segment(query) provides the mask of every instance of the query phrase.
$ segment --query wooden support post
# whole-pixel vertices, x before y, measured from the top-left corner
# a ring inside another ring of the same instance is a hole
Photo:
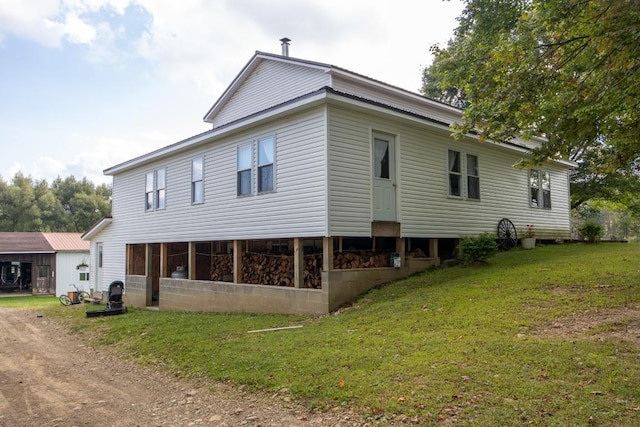
[[[152,275],[151,269],[152,263],[152,248],[151,244],[147,243],[146,245],[145,243],[145,276],[149,277],[150,276]]]
[[[376,238],[374,235],[372,238],[372,251],[375,252],[376,250]]]
[[[328,271],[333,270],[333,237],[323,237],[323,271]]]
[[[303,242],[301,238],[294,238],[294,286],[297,288],[304,288],[304,253]]]
[[[130,275],[132,269],[131,265],[133,258],[132,244],[127,244],[126,247],[126,265],[125,272],[126,275]]]
[[[400,237],[396,238],[396,252],[399,254],[401,262],[401,266],[404,267],[405,265],[405,239],[403,238],[398,238]]]
[[[341,236],[337,239],[339,239],[339,252],[342,253],[343,251],[343,237]]]
[[[243,280],[242,273],[243,245],[243,240],[234,240],[233,252],[234,264],[234,271],[233,269],[234,277],[234,283],[242,283]]]
[[[196,280],[196,258],[197,254],[196,249],[196,242],[189,242],[188,247],[188,276],[189,280]]]
[[[167,278],[165,277],[170,277],[168,270],[168,247],[167,243],[161,243],[160,246],[160,277]]]
[[[438,239],[429,239],[429,258],[438,258]]]

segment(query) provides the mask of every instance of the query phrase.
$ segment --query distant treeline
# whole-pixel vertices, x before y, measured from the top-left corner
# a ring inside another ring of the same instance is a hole
[[[85,232],[95,223],[104,216],[110,214],[112,189],[110,185],[102,184],[97,186],[85,178],[78,180],[72,176],[63,179],[59,177],[50,184],[45,180],[35,180],[18,172],[10,182],[5,182],[0,176],[0,231],[19,232]]]

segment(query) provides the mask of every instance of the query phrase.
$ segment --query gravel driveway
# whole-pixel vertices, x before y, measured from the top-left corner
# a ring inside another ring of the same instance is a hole
[[[107,349],[94,348],[74,339],[59,321],[40,316],[34,311],[0,308],[0,426],[12,427],[25,426],[276,426],[365,426],[360,416],[340,408],[324,413],[312,412],[290,399],[286,391],[273,394],[258,394],[246,392],[229,385],[187,381],[119,359]]]

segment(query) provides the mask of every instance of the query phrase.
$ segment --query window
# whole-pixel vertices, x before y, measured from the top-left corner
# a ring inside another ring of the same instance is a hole
[[[238,146],[237,151],[237,196],[243,196],[272,192],[275,190],[275,136],[269,136]],[[254,191],[254,183],[258,184]]]
[[[251,183],[252,173],[252,144],[244,144],[246,145],[239,146],[237,152],[237,192],[238,196],[249,195],[252,193],[252,187]]]
[[[156,209],[165,209],[166,205],[166,168],[156,170]]]
[[[89,279],[89,273],[87,272],[80,272],[79,275],[79,280],[82,281],[88,281]]]
[[[540,170],[532,169],[529,174],[530,200],[530,207],[551,209],[551,199],[550,176],[548,172]]]
[[[449,150],[448,152],[449,186],[449,195],[453,196],[462,197],[462,180],[461,165],[460,152]]]
[[[203,203],[204,199],[203,176],[203,157],[199,157],[192,160],[191,185],[191,200],[192,204],[198,204]]]
[[[151,171],[146,173],[145,178],[145,210],[148,211],[164,209],[166,208],[166,168],[164,168]]]
[[[467,161],[467,197],[471,199],[480,199],[480,182],[478,168],[478,157],[474,155],[469,155],[469,153],[466,157]]]
[[[273,157],[274,159],[273,150],[273,137],[269,137],[258,140],[258,193],[264,192],[273,191]]]
[[[389,141],[387,140],[375,138],[374,141],[374,154],[375,160],[374,169],[374,176],[377,178],[390,179],[389,150]]]
[[[154,172],[150,172],[146,174],[146,180],[145,189],[146,195],[145,210],[153,210],[153,202],[154,194],[153,196],[154,182]]]
[[[448,176],[449,196],[479,200],[480,198],[480,187],[479,164],[478,156],[469,154],[465,154],[461,152],[453,150],[448,150]]]

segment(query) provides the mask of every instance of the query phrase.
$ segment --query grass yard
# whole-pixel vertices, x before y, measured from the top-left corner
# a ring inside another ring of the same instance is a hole
[[[46,313],[71,317],[79,328],[97,337],[96,344],[109,346],[143,364],[152,365],[186,377],[205,377],[215,381],[227,381],[267,391],[285,390],[314,407],[350,406],[373,420],[398,420],[404,416],[420,424],[569,426],[576,425],[640,425],[640,244],[572,245],[539,246],[533,251],[515,250],[498,254],[488,266],[464,268],[458,267],[434,270],[371,291],[349,307],[324,317],[157,312],[130,308],[127,315],[85,319],[83,306],[51,306]],[[259,333],[247,333],[254,330],[303,325],[299,328]]]

